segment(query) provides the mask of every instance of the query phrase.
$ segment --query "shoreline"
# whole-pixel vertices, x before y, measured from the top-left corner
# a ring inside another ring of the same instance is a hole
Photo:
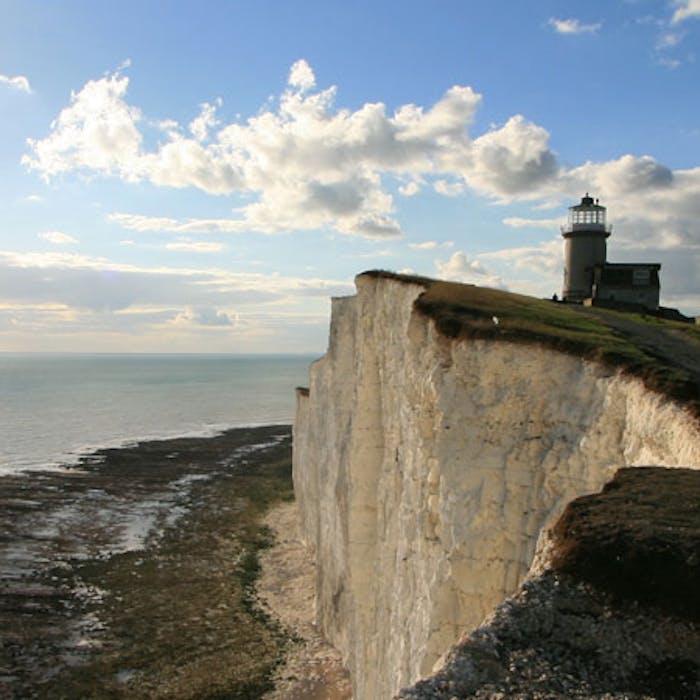
[[[284,655],[289,635],[256,605],[254,583],[259,573],[258,554],[273,542],[263,516],[271,506],[291,498],[291,430],[287,424],[233,429],[214,437],[160,440],[95,452],[65,471],[24,473],[0,477],[0,693],[9,698],[42,697],[184,698],[222,692],[238,698],[256,698],[271,687],[271,674]]]
[[[255,430],[261,428],[288,427],[292,424],[290,419],[285,420],[228,424],[214,424],[188,430],[176,431],[171,434],[159,433],[128,437],[109,439],[99,444],[85,444],[65,452],[59,457],[43,462],[33,462],[23,466],[14,466],[17,464],[0,464],[0,480],[6,477],[31,476],[42,472],[63,474],[76,471],[83,464],[98,464],[100,455],[108,451],[136,448],[143,444],[185,439],[196,439],[205,440],[219,437],[232,431],[247,430]]]

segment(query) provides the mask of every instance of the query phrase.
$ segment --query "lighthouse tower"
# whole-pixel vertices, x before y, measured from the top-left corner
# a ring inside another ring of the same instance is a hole
[[[565,240],[565,262],[563,292],[562,296],[565,301],[578,303],[593,296],[594,268],[606,266],[606,240],[610,234],[610,228],[606,226],[606,208],[598,204],[598,200],[594,200],[586,193],[580,204],[569,207],[568,225],[562,227],[562,235]]]

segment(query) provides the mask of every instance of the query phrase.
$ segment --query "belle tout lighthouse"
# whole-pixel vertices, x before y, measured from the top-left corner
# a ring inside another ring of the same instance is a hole
[[[562,296],[565,302],[654,311],[659,309],[660,284],[659,277],[660,263],[607,263],[607,239],[611,234],[611,227],[606,224],[606,208],[586,193],[579,204],[570,207],[567,225],[562,227],[562,235],[565,241],[564,257],[565,261],[563,290]]]

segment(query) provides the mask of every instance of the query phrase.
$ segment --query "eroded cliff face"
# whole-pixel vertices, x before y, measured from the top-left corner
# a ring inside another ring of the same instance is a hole
[[[413,309],[413,302],[423,290],[421,284],[365,275],[357,277],[357,297],[334,299],[328,354],[311,366],[309,393],[299,392],[294,435],[294,482],[306,537],[317,557],[317,618],[322,630],[343,654],[351,671],[356,699],[387,698],[430,671],[438,658],[467,630],[475,628],[494,607],[515,590],[529,569],[540,533],[575,496],[599,490],[619,466],[649,464],[672,466],[700,464],[700,429],[696,420],[671,402],[645,389],[642,383],[576,357],[540,347],[490,340],[454,341],[437,334],[431,320]]]

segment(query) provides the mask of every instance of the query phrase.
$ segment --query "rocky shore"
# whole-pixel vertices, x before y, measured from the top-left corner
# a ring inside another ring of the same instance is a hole
[[[262,518],[272,505],[292,499],[290,471],[291,434],[287,425],[233,430],[211,439],[188,438],[151,442],[120,449],[102,451],[63,471],[25,474],[0,478],[0,696],[4,698],[258,698],[273,688],[272,676],[290,643],[290,633],[268,615],[258,601],[254,586],[260,571],[259,553],[271,545],[274,536]]]

